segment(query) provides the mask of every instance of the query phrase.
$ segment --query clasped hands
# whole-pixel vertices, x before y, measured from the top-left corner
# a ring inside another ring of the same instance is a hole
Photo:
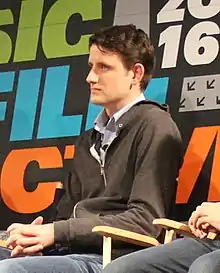
[[[210,231],[211,232],[219,233],[220,229],[220,202],[205,202],[196,208],[196,209],[192,214],[188,222],[188,224],[193,234],[197,237],[201,238],[201,239],[206,237]]]
[[[12,249],[11,255],[12,257],[25,256],[42,255],[42,250],[46,247],[52,245],[54,242],[54,223],[48,224],[43,224],[43,217],[39,216],[30,224],[26,224],[14,223],[8,227],[9,238],[7,239],[6,243],[9,248]]]

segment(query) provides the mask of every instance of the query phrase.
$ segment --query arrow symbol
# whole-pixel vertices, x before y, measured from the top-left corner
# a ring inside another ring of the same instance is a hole
[[[180,108],[185,108],[184,102],[187,100],[184,98],[180,101]]]
[[[188,82],[187,85],[187,91],[194,91],[195,90],[195,86],[194,88],[196,81],[195,81],[191,83]]]
[[[203,100],[204,102],[205,97],[200,98],[202,99],[197,98],[197,106],[204,106]]]
[[[214,89],[215,87],[213,84],[215,83],[215,79],[213,79],[210,83],[209,79],[206,83],[206,88],[209,89]]]
[[[216,104],[219,105],[220,104],[220,100],[218,96],[216,98]]]

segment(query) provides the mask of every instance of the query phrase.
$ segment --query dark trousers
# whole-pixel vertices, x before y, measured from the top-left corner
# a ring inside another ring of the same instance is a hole
[[[0,247],[0,273],[100,273],[102,269],[102,256],[95,254],[79,254],[59,255],[56,252],[55,255],[45,256],[37,256],[29,257],[31,256],[16,258],[10,258],[10,250]]]
[[[178,239],[168,244],[155,247],[151,247],[119,258],[115,260],[104,269],[103,273],[173,273],[220,273],[220,241],[216,240],[212,241],[207,239],[204,240],[188,238]]]

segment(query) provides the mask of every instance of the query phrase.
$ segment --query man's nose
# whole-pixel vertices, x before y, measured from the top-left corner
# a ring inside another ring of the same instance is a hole
[[[98,76],[93,69],[91,69],[86,79],[87,82],[90,83],[97,83],[99,78]]]

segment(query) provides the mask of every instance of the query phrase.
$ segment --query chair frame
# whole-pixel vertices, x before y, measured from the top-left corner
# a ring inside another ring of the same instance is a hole
[[[112,240],[119,240],[141,246],[147,247],[152,246],[156,246],[161,245],[155,238],[148,236],[125,230],[107,226],[95,226],[92,231],[102,236],[103,236],[103,268],[109,263],[111,262],[112,244]],[[165,218],[153,219],[153,224],[158,226],[165,230],[164,244],[168,243],[175,239],[177,234],[180,234],[184,236],[195,238],[187,224],[186,224],[168,219]],[[217,234],[212,232],[208,232],[207,238],[214,240]]]

